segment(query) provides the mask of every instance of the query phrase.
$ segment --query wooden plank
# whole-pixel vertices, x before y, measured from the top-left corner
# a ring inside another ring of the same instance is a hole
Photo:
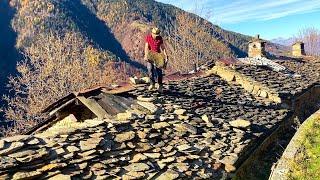
[[[89,109],[99,118],[97,119],[103,119],[107,117],[108,117],[108,115],[106,111],[93,99],[86,98],[82,96],[78,96],[77,99],[78,99]]]
[[[119,96],[115,96],[113,97],[113,101],[114,101],[124,108],[125,109],[129,109],[131,108],[131,104],[133,104],[133,101],[131,101],[127,98],[126,98]]]
[[[109,115],[113,116],[117,114],[118,112],[119,114],[119,110],[118,110],[111,104],[110,103],[107,99],[104,98],[98,101],[98,102],[100,105]]]
[[[114,94],[114,95],[123,93],[132,91],[139,87],[141,87],[145,86],[144,84],[138,85],[134,85],[128,84],[124,86],[123,86],[113,89],[110,90],[104,89],[101,91],[108,94]]]
[[[127,110],[128,108],[122,106],[122,105],[115,101],[116,96],[109,94],[103,94],[99,95],[101,96],[101,101],[98,103],[102,103],[103,102],[106,106],[107,104],[109,108],[104,110],[108,111],[107,112],[113,114],[111,115],[115,115],[121,112],[123,112]],[[112,113],[110,112],[109,111],[112,111]]]
[[[53,110],[49,113],[49,116],[52,116],[59,111],[66,107],[75,102],[75,99],[72,99],[70,100],[57,108]]]

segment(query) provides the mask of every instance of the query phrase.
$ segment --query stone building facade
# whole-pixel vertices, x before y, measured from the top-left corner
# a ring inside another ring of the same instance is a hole
[[[253,40],[249,42],[248,56],[251,58],[260,57],[265,57],[266,55],[265,46],[266,42],[262,40],[261,40],[259,35],[257,35]]]
[[[296,57],[306,56],[304,55],[306,55],[305,51],[304,44],[303,42],[297,42],[293,44],[292,47],[292,55]]]

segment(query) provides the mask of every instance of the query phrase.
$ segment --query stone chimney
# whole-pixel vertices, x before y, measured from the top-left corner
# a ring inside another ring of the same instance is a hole
[[[266,57],[266,55],[265,46],[266,42],[260,39],[260,35],[258,34],[253,40],[249,42],[248,56],[251,58],[260,57],[260,58],[262,57]]]
[[[304,47],[304,43],[299,41],[297,42],[292,45],[292,55],[296,57],[306,56],[304,55],[306,55]]]

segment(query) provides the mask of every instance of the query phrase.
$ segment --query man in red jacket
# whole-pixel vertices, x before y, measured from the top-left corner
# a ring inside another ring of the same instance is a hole
[[[155,89],[155,78],[157,74],[158,85],[159,84],[158,90],[161,94],[163,91],[163,73],[162,69],[164,69],[165,68],[168,61],[168,57],[165,49],[163,39],[160,35],[160,30],[157,28],[153,28],[150,34],[147,35],[145,41],[146,41],[145,46],[145,56],[144,58],[147,62],[148,74],[150,79],[150,83],[149,90],[151,90]]]

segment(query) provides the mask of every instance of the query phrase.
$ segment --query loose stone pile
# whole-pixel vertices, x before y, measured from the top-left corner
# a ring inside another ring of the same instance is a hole
[[[153,92],[148,92],[145,87],[140,87],[128,94],[136,96],[138,101],[133,110],[120,114],[116,118],[103,121],[91,120],[84,122],[91,125],[57,133],[46,132],[31,136],[18,136],[0,140],[0,179],[47,178],[71,178],[90,179],[94,178],[103,179],[109,178],[124,179],[166,179],[189,178],[199,179],[208,178],[212,179],[225,177],[236,169],[249,152],[287,117],[287,110],[278,109],[276,104],[257,99],[238,86],[228,84],[216,76],[197,78],[176,82],[169,82],[166,86],[164,95]]]
[[[280,72],[285,71],[286,69],[286,67],[279,64],[275,62],[264,57],[257,57],[255,58],[239,58],[238,60],[243,63],[252,65],[257,66],[266,66],[275,71]]]

